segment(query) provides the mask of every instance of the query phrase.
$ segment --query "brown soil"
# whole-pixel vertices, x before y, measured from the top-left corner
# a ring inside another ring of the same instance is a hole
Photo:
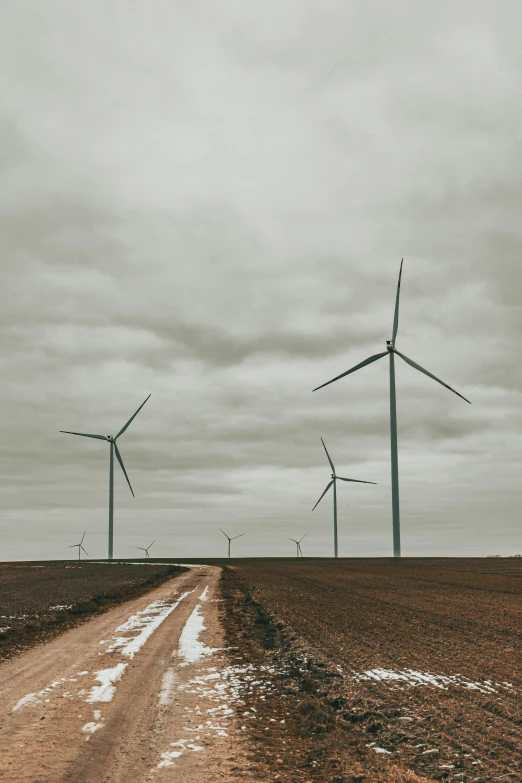
[[[175,574],[181,573],[183,569],[172,565],[146,565],[122,563],[61,562],[0,563],[0,661],[6,659],[50,638],[102,611],[121,602],[140,595],[163,582]]]
[[[254,760],[267,779],[295,783],[314,780],[335,783],[386,781],[443,780],[472,782],[522,780],[522,730],[520,639],[522,627],[522,563],[518,560],[305,560],[239,562],[223,571],[222,588],[227,604],[223,619],[229,644],[240,647],[239,654],[276,669],[280,673],[270,674],[272,697],[251,703],[261,716],[256,729],[250,725]],[[459,675],[481,683],[491,679],[493,691],[484,693],[458,684],[438,688],[431,684],[412,687],[400,681],[357,681],[355,674],[378,668],[397,671],[411,669],[436,675]],[[385,749],[389,754],[375,754],[373,747]]]

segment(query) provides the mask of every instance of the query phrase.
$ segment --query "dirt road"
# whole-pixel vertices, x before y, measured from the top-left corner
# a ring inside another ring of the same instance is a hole
[[[217,591],[220,569],[209,566],[193,568],[137,599],[128,602],[0,666],[0,779],[20,783],[102,783],[138,783],[142,781],[188,781],[208,783],[224,778],[228,781],[249,779],[248,763],[242,751],[241,721],[237,718],[246,669],[229,666],[219,621]]]

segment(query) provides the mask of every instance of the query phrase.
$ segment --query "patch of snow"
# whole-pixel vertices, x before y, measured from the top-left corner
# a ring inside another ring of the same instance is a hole
[[[183,599],[193,591],[186,591],[173,604],[163,600],[155,601],[143,610],[132,616],[124,623],[116,628],[114,633],[128,633],[134,630],[139,630],[138,634],[132,637],[124,636],[113,637],[115,641],[107,648],[106,653],[111,653],[117,650],[123,655],[132,659],[152,634],[177,607]]]
[[[184,659],[184,665],[192,664],[204,657],[212,654],[217,651],[216,648],[210,648],[199,640],[199,636],[202,631],[206,629],[203,616],[201,613],[201,603],[198,603],[186,623],[180,637],[178,649],[178,655]],[[206,600],[207,586],[201,596],[201,600]]]
[[[128,664],[124,663],[120,663],[112,668],[105,669],[95,672],[96,678],[101,685],[92,688],[86,701],[90,703],[99,702],[110,702],[112,699],[116,690],[114,683],[120,680]]]
[[[392,682],[403,684],[409,687],[428,685],[447,691],[450,686],[458,686],[484,693],[497,693],[496,689],[492,687],[490,680],[478,681],[473,681],[466,677],[459,674],[451,675],[432,674],[427,672],[422,672],[411,669],[396,670],[381,668],[376,668],[353,674],[353,679],[357,681]]]
[[[83,732],[92,734],[101,728],[103,728],[103,723],[97,723],[93,721],[85,724],[82,728]]]
[[[377,753],[386,754],[390,754],[391,756],[391,752],[385,749],[378,747],[373,747],[372,749]]]
[[[36,698],[36,693],[30,693],[23,697],[22,697],[12,709],[13,712],[18,710],[23,707],[29,704],[41,703],[40,699]]]
[[[44,696],[52,691],[57,687],[68,681],[73,681],[75,680],[63,677],[59,680],[55,681],[45,688],[35,693],[28,694],[20,699],[12,709],[13,712],[30,704],[41,703],[41,699],[37,698]],[[43,701],[48,702],[48,698]]]
[[[173,765],[174,761],[172,760],[179,758],[183,754],[183,750],[179,750],[181,751],[177,751],[165,752],[161,753],[161,757],[162,761],[158,765],[158,769]]]

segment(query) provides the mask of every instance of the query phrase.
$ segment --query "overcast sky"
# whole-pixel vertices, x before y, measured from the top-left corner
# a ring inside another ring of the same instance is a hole
[[[118,467],[115,476],[115,555],[127,558],[156,538],[153,555],[196,557],[227,552],[219,525],[231,535],[247,533],[232,546],[238,555],[291,555],[296,547],[286,539],[308,533],[303,554],[332,554],[332,497],[311,511],[331,475],[319,438],[323,436],[341,475],[378,482],[378,487],[344,483],[339,489],[340,555],[387,556],[392,553],[388,363],[386,359],[313,394],[312,389],[384,347],[390,337],[400,258],[404,264],[398,348],[472,400],[471,406],[398,359],[397,383],[403,555],[484,555],[522,552],[522,372],[520,363],[522,314],[521,7],[519,2],[275,0],[178,0],[5,1],[0,8],[0,265],[0,411],[1,559],[67,558],[85,529],[88,554],[107,556],[108,444],[59,434],[60,428],[114,435],[149,393],[153,395],[118,444],[137,497],[133,499]]]

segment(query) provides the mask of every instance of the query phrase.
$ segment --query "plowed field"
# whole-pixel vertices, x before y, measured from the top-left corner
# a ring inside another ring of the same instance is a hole
[[[375,778],[365,759],[388,760],[395,768],[433,780],[478,781],[522,781],[522,669],[521,665],[522,597],[522,561],[518,559],[423,560],[302,560],[291,561],[241,561],[224,571],[223,590],[228,602],[229,640],[251,645],[255,637],[282,672],[277,681],[281,696],[292,706],[283,725],[275,721],[259,755],[278,759],[279,771],[275,779],[341,781],[382,779],[378,771]],[[274,711],[276,703],[273,697],[267,711]],[[357,757],[366,771],[360,773]]]

